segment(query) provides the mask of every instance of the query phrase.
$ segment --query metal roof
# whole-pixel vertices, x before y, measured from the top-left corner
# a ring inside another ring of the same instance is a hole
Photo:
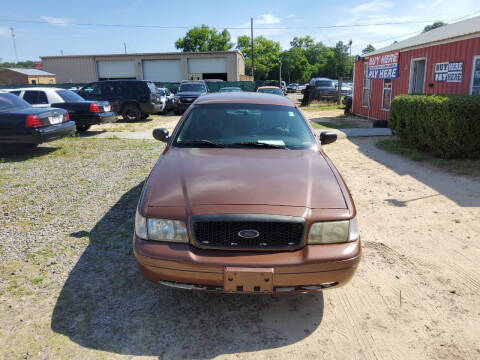
[[[20,73],[25,75],[32,76],[54,76],[56,75],[42,70],[37,69],[23,68],[6,68],[9,70]]]
[[[398,42],[374,51],[365,55],[368,56],[390,52],[395,51],[400,51],[415,47],[424,47],[428,46],[432,43],[443,41],[477,33],[480,37],[480,16],[476,16],[468,19],[442,26],[438,28]]]

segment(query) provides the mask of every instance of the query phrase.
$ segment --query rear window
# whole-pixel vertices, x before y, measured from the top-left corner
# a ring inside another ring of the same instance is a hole
[[[203,84],[188,83],[186,84],[181,84],[180,87],[179,91],[182,92],[203,92],[207,90]]]
[[[333,81],[323,80],[319,80],[315,81],[315,87],[335,87]]]
[[[56,93],[66,102],[77,102],[84,101],[84,99],[82,97],[75,93],[69,90],[56,90]]]
[[[267,93],[271,94],[282,95],[283,97],[283,92],[279,89],[268,88],[266,89],[259,89],[258,92],[263,93]]]
[[[17,96],[12,94],[4,93],[5,94],[0,94],[0,112],[5,112],[14,110],[19,109],[31,107],[28,103]]]

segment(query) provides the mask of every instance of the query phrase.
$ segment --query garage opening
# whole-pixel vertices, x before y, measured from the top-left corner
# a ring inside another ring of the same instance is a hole
[[[227,73],[202,73],[202,77],[204,80],[207,79],[217,79],[225,81],[227,81]]]

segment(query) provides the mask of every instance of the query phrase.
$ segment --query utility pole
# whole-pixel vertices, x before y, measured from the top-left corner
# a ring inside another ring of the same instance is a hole
[[[253,29],[253,16],[251,19],[251,52],[252,66],[251,70],[252,82],[254,79],[254,46]]]
[[[15,57],[16,63],[18,63],[18,58],[16,45],[14,29],[13,27],[10,28],[11,34],[11,36],[13,41],[13,45]]]
[[[60,50],[61,56],[65,55],[64,54],[63,49]]]
[[[279,64],[279,87],[282,88],[281,81],[282,81],[282,77],[281,73],[282,69],[282,63],[280,59]]]
[[[124,47],[124,53],[127,54],[126,42],[123,43]]]

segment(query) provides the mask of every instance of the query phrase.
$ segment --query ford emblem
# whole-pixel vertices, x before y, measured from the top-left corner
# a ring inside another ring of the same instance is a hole
[[[257,238],[260,234],[257,230],[249,229],[245,229],[247,230],[242,230],[238,232],[238,236],[242,238],[249,239]]]

